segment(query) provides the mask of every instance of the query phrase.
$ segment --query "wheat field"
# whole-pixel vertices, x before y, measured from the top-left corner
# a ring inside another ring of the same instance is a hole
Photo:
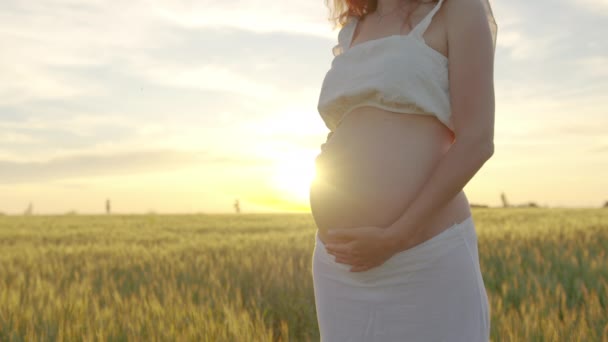
[[[311,214],[241,214],[151,215],[97,215],[0,216],[0,341],[318,341],[311,268],[315,227]],[[486,208],[473,208],[473,215],[479,239],[480,262],[491,306],[491,341],[608,341],[608,209]]]

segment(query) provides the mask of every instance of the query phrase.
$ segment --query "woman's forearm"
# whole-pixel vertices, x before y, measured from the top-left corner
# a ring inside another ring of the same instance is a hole
[[[415,198],[399,219],[385,229],[384,233],[388,245],[395,250],[399,250],[409,245],[422,233],[420,224],[444,206],[459,193],[485,163],[493,154],[493,143],[489,141],[478,142],[457,139],[441,159]]]

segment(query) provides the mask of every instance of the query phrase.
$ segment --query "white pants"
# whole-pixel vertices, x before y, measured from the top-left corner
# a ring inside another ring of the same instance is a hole
[[[418,245],[394,255],[382,265],[363,272],[350,272],[350,265],[335,262],[335,257],[327,252],[317,233],[312,266],[317,319],[322,342],[428,342],[488,342],[490,334],[490,311],[486,291],[480,270],[475,227],[471,215],[465,220],[456,224]]]

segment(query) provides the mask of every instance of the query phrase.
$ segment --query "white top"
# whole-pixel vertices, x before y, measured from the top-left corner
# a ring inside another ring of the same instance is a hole
[[[370,40],[351,46],[358,18],[350,15],[347,22],[338,32],[338,43],[333,50],[334,59],[323,81],[318,104],[318,110],[327,127],[333,132],[347,114],[355,108],[363,106],[372,106],[399,113],[408,113],[424,115],[433,115],[453,132],[450,103],[448,75],[448,59],[444,55],[427,45],[423,38],[424,33],[443,1],[439,0],[436,7],[406,35],[397,34]]]

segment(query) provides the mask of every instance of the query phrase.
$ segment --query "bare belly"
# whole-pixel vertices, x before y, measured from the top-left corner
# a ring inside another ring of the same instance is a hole
[[[431,116],[396,113],[373,107],[359,107],[347,115],[325,144],[323,150],[316,158],[316,175],[310,187],[310,204],[312,214],[318,229],[320,239],[325,242],[327,229],[367,226],[387,227],[398,219],[414,199],[444,154],[452,145],[452,137],[449,130],[435,118]],[[429,219],[421,224],[424,231],[421,242],[439,233],[451,225],[462,221],[470,215],[470,207],[464,192],[460,192],[445,206],[441,208]]]

